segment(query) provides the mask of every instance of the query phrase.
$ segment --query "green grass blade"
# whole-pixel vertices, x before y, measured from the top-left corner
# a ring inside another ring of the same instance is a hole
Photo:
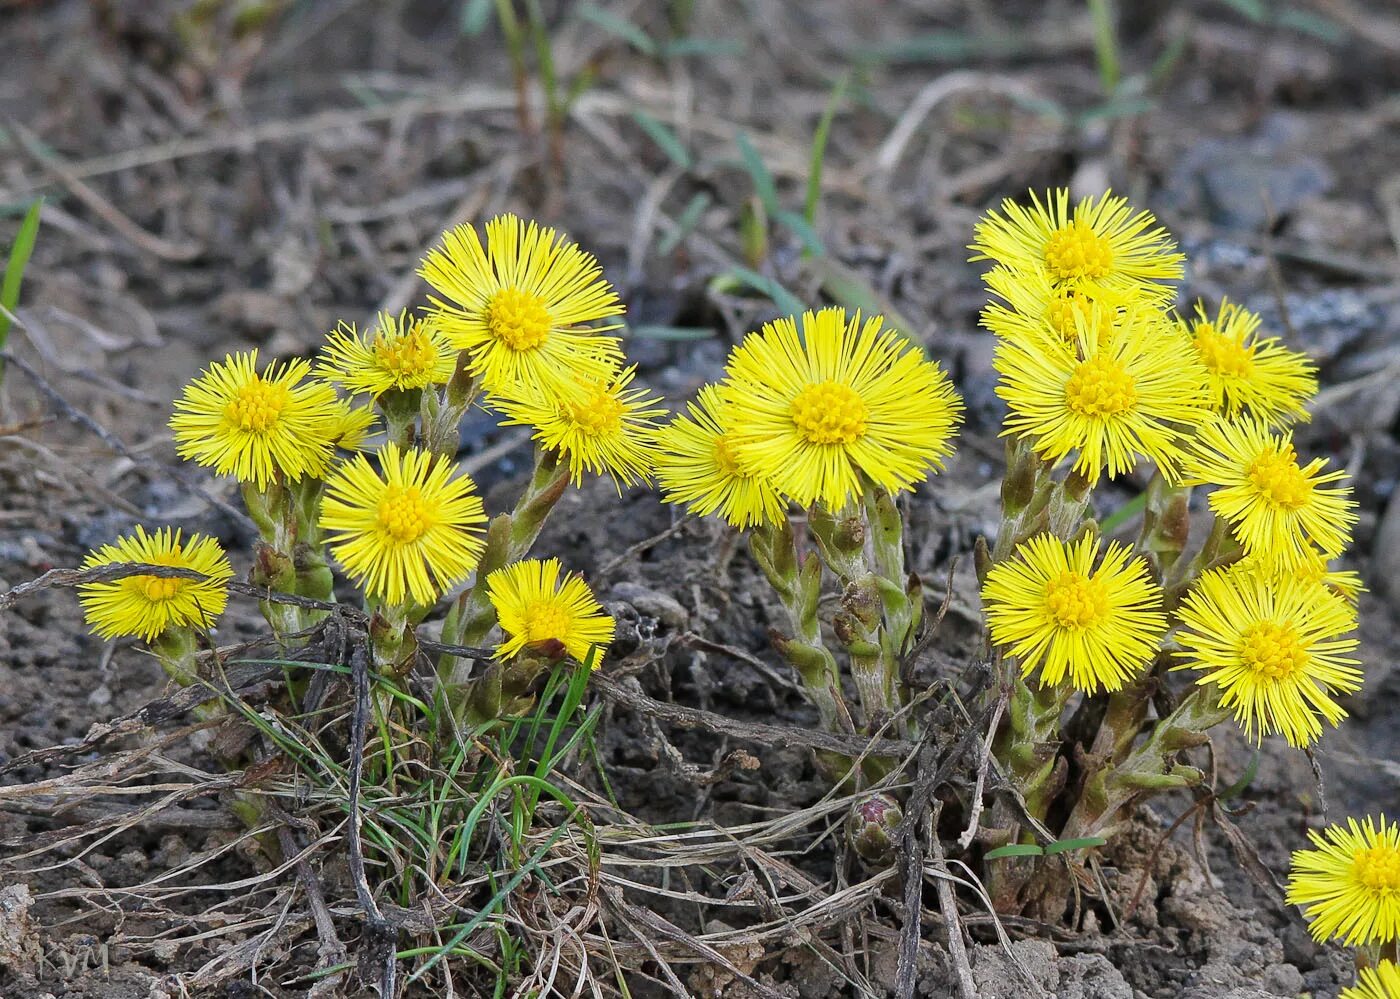
[[[1106,838],[1094,836],[1061,840],[1048,845],[1044,849],[1045,855],[1050,856],[1074,850],[1092,848],[1106,845]]]
[[[5,350],[11,325],[10,313],[14,311],[18,304],[23,275],[30,259],[39,228],[43,198],[38,198],[28,207],[11,249],[3,277],[0,281],[0,306],[5,311],[0,311],[0,351]],[[4,372],[3,360],[0,360],[0,377]]]
[[[787,315],[799,316],[805,311],[805,307],[795,295],[776,281],[748,268],[735,265],[726,273],[745,285],[771,299],[781,312]]]
[[[803,216],[809,226],[813,226],[821,194],[824,159],[831,127],[836,113],[844,97],[850,81],[850,75],[848,71],[840,77],[833,88],[813,136]]]
[[[984,856],[984,860],[1012,857],[1041,856],[1046,852],[1042,847],[1034,844],[1011,844],[988,851]]]
[[[1126,502],[1100,521],[1100,533],[1106,537],[1133,517],[1139,515],[1145,510],[1147,497],[1144,491]]]
[[[493,9],[492,0],[466,0],[462,7],[459,19],[459,29],[463,35],[474,37],[479,35],[485,30]]]
[[[694,162],[691,154],[676,134],[665,124],[653,116],[639,109],[634,109],[630,116],[647,135],[668,157],[674,164],[684,170],[689,170]]]
[[[776,185],[774,178],[746,133],[740,131],[736,138],[744,166],[753,183],[755,191],[770,216],[776,215],[779,210]]]
[[[707,192],[697,192],[690,200],[676,221],[673,229],[657,243],[657,253],[662,256],[668,256],[698,225],[702,215],[713,201]]]
[[[659,50],[656,41],[635,24],[611,12],[587,2],[578,8],[579,17],[626,41],[644,55],[655,57]]]
[[[1088,0],[1094,34],[1094,47],[1103,93],[1110,97],[1116,92],[1120,79],[1120,65],[1112,0]]]

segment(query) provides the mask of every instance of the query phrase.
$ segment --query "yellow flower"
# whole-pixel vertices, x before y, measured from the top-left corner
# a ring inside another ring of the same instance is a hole
[[[1292,856],[1287,895],[1288,903],[1305,907],[1313,937],[1319,941],[1338,938],[1346,946],[1389,943],[1400,937],[1400,826],[1387,821],[1383,813],[1377,821],[1366,817],[1364,825],[1349,817],[1346,828],[1334,824],[1321,833],[1309,830],[1309,838],[1317,849],[1295,851]],[[1388,974],[1377,974],[1395,984],[1398,978],[1393,963]],[[1391,996],[1395,993],[1376,992],[1377,996]]]
[[[894,330],[882,330],[883,317],[848,317],[844,309],[830,308],[802,315],[800,335],[794,318],[780,319],[749,335],[731,354],[720,393],[727,413],[727,428],[738,463],[752,473],[768,478],[779,490],[805,506],[818,501],[834,512],[862,493],[862,476],[892,492],[910,489],[935,469],[943,468],[963,406],[942,370]]]
[[[356,455],[328,479],[319,522],[345,571],[371,597],[392,605],[403,604],[409,596],[418,605],[431,605],[446,589],[467,577],[477,564],[484,547],[482,526],[487,519],[471,478],[465,475],[452,479],[453,463],[416,448],[402,449],[390,442],[378,454],[381,471],[376,472],[365,455]]]
[[[1217,570],[1204,574],[1186,596],[1177,614],[1182,625],[1174,637],[1182,650],[1173,669],[1200,669],[1199,684],[1215,684],[1220,690],[1222,707],[1233,707],[1235,718],[1248,736],[1257,743],[1267,734],[1280,733],[1292,746],[1305,747],[1315,742],[1323,732],[1319,716],[1334,726],[1347,714],[1333,698],[1334,692],[1352,693],[1361,687],[1362,677],[1357,661],[1344,655],[1357,647],[1357,639],[1342,637],[1355,628],[1355,616],[1349,605],[1320,591],[1316,585],[1301,584],[1291,579],[1277,582],[1254,574]]]
[[[1231,572],[1249,573],[1259,575],[1277,585],[1289,579],[1304,585],[1320,585],[1328,592],[1355,606],[1364,587],[1361,577],[1356,571],[1335,569],[1330,566],[1328,560],[1315,550],[1306,551],[1301,560],[1293,564],[1282,564],[1262,556],[1247,556],[1229,567]]]
[[[1350,531],[1357,518],[1349,487],[1327,488],[1328,484],[1347,478],[1342,470],[1325,471],[1327,460],[1319,458],[1301,466],[1289,432],[1273,432],[1263,420],[1245,417],[1232,421],[1215,420],[1204,425],[1182,464],[1187,484],[1216,486],[1208,500],[1213,511],[1231,524],[1245,551],[1290,566],[1304,560],[1315,544],[1328,559],[1341,554],[1350,541]]]
[[[595,258],[549,229],[507,214],[487,222],[485,247],[473,227],[465,224],[443,234],[443,248],[429,251],[418,272],[442,298],[430,296],[437,322],[453,347],[468,352],[472,372],[481,376],[487,389],[518,395],[531,391],[568,392],[575,378],[602,379],[621,362],[621,352],[617,339],[597,335],[618,325],[588,328],[584,325],[623,314],[623,306],[603,275]]]
[[[1093,310],[1080,317],[1077,349],[1073,354],[1036,341],[1004,340],[998,344],[993,364],[1002,377],[996,391],[1009,405],[1003,434],[1031,438],[1034,451],[1055,462],[1077,451],[1074,469],[1093,483],[1106,470],[1111,478],[1130,471],[1142,456],[1156,463],[1168,477],[1173,476],[1190,426],[1209,416],[1204,397],[1204,373],[1198,364],[1182,358],[1178,343],[1166,335],[1165,320],[1153,307],[1128,310],[1113,321]]]
[[[718,385],[705,385],[699,391],[699,404],[688,403],[689,416],[679,415],[659,432],[656,474],[666,502],[687,504],[690,510],[701,517],[716,513],[734,527],[741,529],[762,524],[780,522],[784,515],[786,503],[771,482],[748,471],[736,460],[731,436],[724,430],[723,405]]]
[[[1067,674],[1073,687],[1087,693],[1118,690],[1153,659],[1167,630],[1160,587],[1148,577],[1146,562],[1112,542],[1097,563],[1100,540],[1092,536],[1070,543],[1044,533],[1019,546],[1010,558],[991,567],[981,592],[992,640],[1018,659],[1024,677],[1040,668],[1040,686],[1057,685]]]
[[[195,627],[207,629],[224,610],[227,602],[226,582],[234,575],[226,555],[215,539],[196,534],[182,542],[181,531],[163,528],[150,535],[139,524],[133,534],[88,554],[83,564],[84,570],[117,563],[138,563],[194,570],[210,578],[203,580],[137,574],[112,581],[79,584],[79,594],[87,623],[95,633],[106,639],[133,634],[149,642],[172,627]]]
[[[1044,203],[1032,192],[1030,209],[1007,199],[1002,202],[1002,215],[993,210],[976,225],[971,260],[991,260],[1016,272],[1045,271],[1054,283],[1092,284],[1122,291],[1151,286],[1156,282],[1180,279],[1183,273],[1184,255],[1174,252],[1175,244],[1148,211],[1134,213],[1125,199],[1106,193],[1100,199],[1084,198],[1070,212],[1070,197],[1067,189],[1047,192]]]
[[[634,365],[602,379],[577,380],[571,391],[561,393],[534,391],[520,396],[504,393],[491,397],[491,404],[507,415],[504,425],[525,425],[535,427],[534,439],[547,449],[557,451],[567,459],[574,484],[580,484],[584,472],[611,475],[620,495],[622,486],[648,481],[655,462],[653,435],[657,418],[666,414],[660,399],[643,388],[627,388],[637,372]]]
[[[1101,333],[1107,331],[1110,336],[1117,330],[1119,311],[1132,307],[1165,308],[1164,290],[1150,292],[1146,289],[1116,290],[1094,286],[1055,283],[1046,271],[1015,271],[998,266],[984,276],[990,291],[1006,303],[991,302],[982,312],[981,325],[1005,339],[1047,341],[1052,345],[1074,353],[1078,347],[1078,331],[1081,324],[1097,322]],[[1091,313],[1102,313],[1091,319]]]
[[[1233,418],[1246,409],[1251,415],[1276,423],[1309,418],[1303,403],[1317,392],[1316,366],[1306,356],[1283,347],[1275,337],[1258,337],[1261,319],[1256,314],[1223,300],[1214,319],[1210,318],[1199,301],[1196,307],[1196,318],[1185,324],[1192,346],[1208,373],[1208,389],[1212,407],[1222,415]]]
[[[331,461],[336,429],[342,417],[334,389],[327,383],[315,380],[304,382],[311,365],[303,359],[281,365],[274,363],[260,374],[256,371],[257,350],[227,355],[225,362],[215,363],[185,388],[170,421],[179,456],[264,489],[278,474],[292,481],[321,474]]]
[[[571,574],[560,580],[561,566],[558,558],[545,560],[531,559],[517,562],[491,573],[487,579],[488,594],[505,637],[496,650],[496,658],[507,659],[529,646],[548,653],[551,646],[557,646],[580,663],[586,662],[591,649],[598,646],[598,654],[591,665],[596,669],[614,634],[615,620],[605,612],[581,576]]]
[[[405,311],[396,317],[386,312],[378,316],[377,331],[360,333],[351,325],[343,323],[329,333],[316,374],[327,380],[340,385],[351,394],[367,394],[377,398],[389,391],[406,391],[447,382],[455,371],[456,354],[439,329],[430,321],[412,317]]]
[[[359,451],[363,449],[367,438],[376,430],[377,414],[372,406],[357,406],[347,399],[338,400],[336,423],[331,427],[330,436],[333,444],[348,451]],[[324,475],[324,468],[314,474]]]
[[[1400,999],[1400,966],[1386,958],[1373,968],[1364,968],[1359,971],[1358,984],[1354,987],[1346,989],[1340,994],[1339,999]]]

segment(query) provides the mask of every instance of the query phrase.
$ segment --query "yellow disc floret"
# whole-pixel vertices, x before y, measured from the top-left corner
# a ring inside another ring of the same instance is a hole
[[[790,409],[793,422],[803,437],[813,444],[853,444],[865,434],[870,411],[857,392],[848,386],[831,380],[827,380],[804,387],[792,401]]]
[[[1115,254],[1107,237],[1099,235],[1085,219],[1077,218],[1070,223],[1053,230],[1045,244],[1045,262],[1053,276],[1061,280],[1104,278],[1112,272]]]

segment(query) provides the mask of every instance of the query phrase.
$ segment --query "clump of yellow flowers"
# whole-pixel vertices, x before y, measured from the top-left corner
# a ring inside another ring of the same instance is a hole
[[[405,675],[421,656],[416,630],[442,601],[441,645],[474,648],[495,640],[493,661],[441,654],[437,677],[463,718],[488,721],[520,703],[543,664],[566,658],[597,667],[614,627],[582,576],[528,555],[564,489],[592,475],[610,476],[618,489],[655,481],[664,499],[741,531],[785,618],[769,634],[829,732],[917,739],[931,718],[910,662],[926,629],[924,585],[907,563],[901,498],[946,466],[964,408],[945,371],[906,330],[889,329],[882,317],[827,307],[773,320],[734,346],[721,377],[673,416],[627,365],[617,331],[624,308],[592,256],[554,231],[509,215],[447,232],[420,266],[431,293],[420,311],[379,317],[368,332],[344,324],[328,334],[318,360],[261,365],[254,350],[213,364],[184,390],[170,423],[180,456],[235,478],[262,534],[249,577],[255,585],[320,601],[333,600],[336,568],[369,612],[376,664],[389,675]],[[1313,362],[1264,331],[1259,317],[1231,301],[1179,314],[1174,305],[1185,259],[1153,217],[1112,194],[1078,201],[1059,190],[990,212],[974,231],[973,260],[990,262],[983,324],[993,333],[1007,457],[998,533],[975,548],[988,655],[969,691],[996,725],[988,744],[1019,805],[998,796],[977,837],[983,850],[1051,836],[1094,842],[1113,833],[1147,794],[1204,785],[1206,774],[1179,758],[1230,719],[1254,742],[1276,736],[1307,749],[1346,715],[1340,698],[1359,690],[1354,574],[1334,569],[1357,519],[1345,472],[1298,453],[1291,431],[1318,387]],[[224,609],[228,561],[211,539],[141,532],[91,556],[90,565],[133,561],[195,570],[200,579],[137,575],[88,586],[82,598],[99,633],[141,635],[187,683],[192,643]],[[1317,934],[1368,945],[1400,936],[1400,832],[1384,821],[1329,832],[1296,858],[1292,900],[1307,907]],[[460,419],[475,404],[534,431],[534,468],[513,509],[489,517],[472,479],[457,466]],[[871,790],[879,827],[856,830],[865,855],[886,857],[900,802],[883,784],[898,760],[824,753],[817,761],[833,779]],[[988,863],[998,906],[1023,911],[1048,904],[1034,869],[1003,877]],[[325,610],[268,602],[263,609],[284,641],[304,636]],[[1104,537],[1093,489],[1113,479],[1141,492]],[[1356,995],[1391,994],[1395,965],[1378,964]]]

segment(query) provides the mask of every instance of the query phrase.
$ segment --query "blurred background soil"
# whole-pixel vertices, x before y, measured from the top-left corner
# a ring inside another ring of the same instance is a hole
[[[513,210],[559,227],[596,254],[628,304],[629,352],[645,381],[678,403],[720,371],[728,346],[779,310],[755,288],[755,273],[810,304],[824,299],[883,311],[950,371],[970,406],[956,459],[910,502],[914,566],[938,593],[955,559],[951,606],[928,670],[947,672],[977,653],[976,597],[967,556],[976,535],[994,529],[1001,450],[989,336],[976,326],[985,296],[966,249],[974,219],[1001,198],[1060,184],[1086,195],[1110,187],[1160,216],[1191,258],[1182,299],[1231,297],[1264,314],[1267,326],[1319,361],[1324,388],[1299,444],[1351,470],[1363,516],[1347,565],[1367,575],[1361,627],[1368,680],[1346,726],[1324,737],[1315,760],[1266,742],[1241,824],[1275,872],[1322,817],[1400,810],[1400,582],[1400,304],[1400,8],[1387,0],[1219,0],[1117,5],[1118,84],[1108,96],[1088,6],[1069,0],[697,0],[540,3],[555,79],[553,109],[532,55],[524,111],[491,4],[468,0],[0,1],[0,246],[7,247],[31,198],[44,194],[43,223],[8,348],[67,402],[64,410],[12,365],[0,394],[0,590],[67,564],[138,522],[202,529],[246,550],[239,528],[181,485],[165,424],[174,393],[208,361],[255,346],[264,358],[306,355],[332,325],[419,303],[416,261],[446,226]],[[1335,996],[1344,968],[1243,877],[1215,833],[1203,834],[1213,876],[1189,858],[1190,822],[1158,855],[1149,901],[1127,929],[1079,950],[1030,939],[1017,947],[1051,993],[1067,996]],[[639,644],[685,630],[753,654],[763,666],[692,646],[667,652],[642,678],[653,695],[749,719],[812,722],[765,641],[770,608],[744,555],[717,561],[724,540],[713,524],[687,523],[594,581]],[[51,591],[0,617],[0,761],[68,740],[159,695],[165,678],[146,656],[87,636],[71,592]],[[66,874],[36,874],[26,971],[0,947],[0,995],[179,995],[168,976],[205,967],[230,940],[160,948],[162,920],[64,900]],[[662,732],[621,710],[607,720],[608,767],[624,805],[649,821],[732,820],[813,801],[822,790],[803,753],[755,746],[762,766],[701,787],[694,778],[736,747],[717,735]],[[568,495],[541,546],[588,574],[678,521],[651,493],[594,484]],[[129,883],[227,835],[216,812],[194,803],[176,820],[155,819],[83,857],[86,884]],[[529,457],[524,437],[481,414],[470,418],[463,461],[488,491],[518,474]],[[843,995],[844,986],[788,955],[768,954],[757,967],[790,996]],[[841,79],[813,224],[802,222],[814,130]],[[0,809],[0,853],[63,827],[52,816]],[[986,996],[1012,995],[1009,975],[993,946],[977,954]],[[1247,768],[1252,748],[1227,737],[1217,760],[1226,784]],[[242,606],[221,627],[221,641],[253,636],[257,611]],[[85,413],[126,445],[123,455],[67,416]],[[219,871],[229,878],[256,869],[253,857],[228,855]],[[1153,807],[1165,827],[1190,803],[1168,799]],[[1101,498],[1106,511],[1142,485],[1127,480]],[[951,994],[934,965],[920,994]],[[33,767],[0,783],[45,775]]]

